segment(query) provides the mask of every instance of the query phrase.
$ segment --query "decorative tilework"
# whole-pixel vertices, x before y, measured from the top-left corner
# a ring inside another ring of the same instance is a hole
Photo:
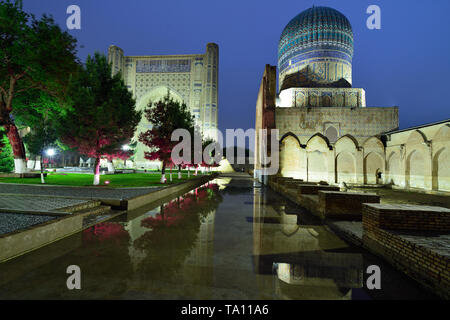
[[[191,66],[191,61],[187,59],[181,60],[140,60],[136,61],[136,73],[159,73],[190,72]]]
[[[284,29],[281,35],[278,48],[278,65],[280,76],[280,83],[284,78],[284,76],[301,70],[309,66],[313,71],[309,75],[313,81],[332,82],[344,78],[351,84],[351,66],[353,54],[353,34],[351,25],[347,18],[337,10],[326,7],[313,7],[302,12],[291,20]]]

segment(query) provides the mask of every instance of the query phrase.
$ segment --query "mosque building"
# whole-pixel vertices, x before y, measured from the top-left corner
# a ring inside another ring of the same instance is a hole
[[[205,138],[209,137],[216,140],[216,130],[218,126],[218,88],[219,54],[218,44],[208,42],[205,54],[163,55],[141,56],[126,56],[121,48],[113,45],[108,48],[108,60],[112,67],[112,74],[120,72],[125,84],[132,93],[136,103],[137,110],[144,110],[150,101],[156,102],[163,98],[169,92],[170,96],[176,100],[185,103],[194,117],[196,124]],[[133,160],[132,166],[139,169],[154,168],[160,165],[158,161],[149,161],[144,158],[144,152],[147,148],[142,143],[138,142]],[[138,141],[138,135],[142,132],[147,131],[151,126],[143,115],[135,134],[134,140]]]
[[[439,122],[398,131],[399,111],[398,106],[386,107],[367,107],[365,89],[352,87],[352,67],[354,38],[351,23],[342,13],[330,7],[312,7],[295,16],[282,31],[278,46],[278,76],[276,66],[266,65],[261,83],[256,106],[255,168],[254,175],[262,182],[266,182],[268,177],[263,174],[260,145],[261,137],[258,129],[279,129],[279,175],[311,181],[325,181],[332,184],[344,183],[357,185],[370,184],[389,184],[397,188],[411,188],[432,191],[450,191],[450,119]]]

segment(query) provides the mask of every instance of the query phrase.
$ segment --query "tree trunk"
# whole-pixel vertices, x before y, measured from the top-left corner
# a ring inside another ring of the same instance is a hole
[[[43,162],[42,164],[43,159],[42,152],[39,160],[40,166],[40,168],[41,184],[45,184],[44,174],[43,169]]]
[[[112,160],[107,160],[107,169],[109,173],[114,173],[115,171],[114,164],[113,166]]]
[[[165,183],[165,163],[163,162],[161,170],[162,173],[160,183]]]
[[[43,166],[42,165],[42,156],[36,156],[36,158],[35,165],[33,169],[37,171],[40,171]]]
[[[29,159],[27,162],[27,169],[29,170],[33,170],[35,166],[36,161],[36,157],[33,158],[35,159]]]
[[[10,123],[5,125],[3,125],[12,148],[14,157],[15,173],[22,173],[26,172],[26,157],[24,145],[22,139],[19,134],[18,130],[14,123]]]
[[[94,180],[93,185],[99,185],[100,183],[100,159],[98,156],[95,160],[94,173]]]

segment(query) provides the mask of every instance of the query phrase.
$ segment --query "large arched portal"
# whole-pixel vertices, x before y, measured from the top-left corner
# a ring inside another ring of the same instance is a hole
[[[383,182],[381,182],[383,171],[383,159],[379,154],[375,152],[371,152],[365,157],[364,162],[364,183],[367,184],[379,184]]]
[[[169,93],[170,97],[179,102],[183,102],[182,96],[172,89],[166,86],[158,86],[153,88],[138,99],[137,98],[136,109],[140,111],[144,111],[151,101],[153,103],[161,100]],[[160,164],[158,161],[149,161],[144,158],[145,151],[150,151],[148,147],[144,145],[140,142],[138,142],[134,156],[134,160],[136,168],[159,168]],[[138,126],[134,136],[134,140],[138,141],[139,134],[148,130],[152,128],[152,124],[148,122],[143,112],[141,120]]]
[[[284,138],[283,138],[280,144],[280,172],[282,176],[287,177],[292,177],[298,179],[304,179],[306,174],[305,173],[306,164],[305,157],[305,151],[301,147],[299,141],[292,135],[288,135]]]
[[[415,150],[407,157],[405,177],[406,177],[406,186],[414,188],[424,188],[424,167],[425,159],[423,155],[420,151]]]
[[[336,182],[339,183],[343,182],[350,183],[356,183],[356,174],[355,159],[353,155],[349,152],[341,152],[336,158]]]

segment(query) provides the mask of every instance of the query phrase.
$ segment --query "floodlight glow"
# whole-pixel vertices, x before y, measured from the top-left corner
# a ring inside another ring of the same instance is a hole
[[[55,155],[55,149],[51,148],[47,150],[46,153],[49,157],[50,155],[50,157]]]
[[[129,145],[123,145],[122,148],[122,150],[127,151],[130,149]]]

